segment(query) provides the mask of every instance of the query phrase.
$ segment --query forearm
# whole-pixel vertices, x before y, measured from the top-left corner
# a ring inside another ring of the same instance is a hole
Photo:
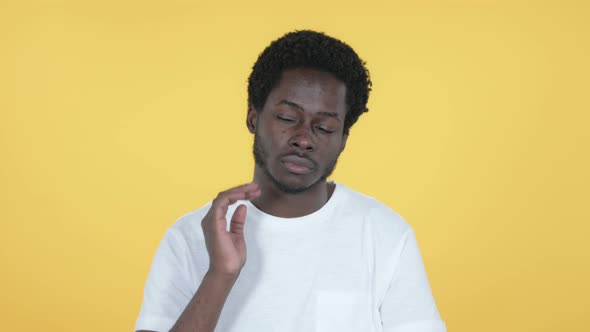
[[[238,276],[217,274],[210,271],[206,273],[197,291],[173,327],[169,332],[213,332],[218,321],[221,311],[230,292]]]

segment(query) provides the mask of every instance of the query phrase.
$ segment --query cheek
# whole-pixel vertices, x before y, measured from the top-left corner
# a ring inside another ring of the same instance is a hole
[[[268,144],[266,144],[270,147],[276,148],[277,149],[281,149],[288,141],[289,134],[288,129],[280,128],[276,129],[274,129],[269,131],[268,135],[266,136]]]
[[[336,139],[335,141],[331,142],[328,149],[327,150],[327,154],[329,155],[330,159],[333,159],[338,158],[338,157],[341,153],[342,140]]]
[[[285,131],[269,129],[260,130],[258,138],[260,146],[264,148],[265,152],[266,150],[268,154],[273,154],[278,151],[282,149],[282,140],[285,135]]]

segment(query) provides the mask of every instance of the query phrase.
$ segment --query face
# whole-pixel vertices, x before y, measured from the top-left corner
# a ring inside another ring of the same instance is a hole
[[[346,86],[331,74],[309,69],[292,69],[284,72],[279,83],[270,93],[263,108],[260,112],[250,109],[248,113],[248,128],[255,134],[254,155],[257,169],[278,189],[287,193],[301,193],[325,181],[334,169],[338,158],[345,146],[347,135],[342,134],[346,112]]]

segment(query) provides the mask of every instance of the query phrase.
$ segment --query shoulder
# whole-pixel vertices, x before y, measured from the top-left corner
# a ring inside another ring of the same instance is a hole
[[[202,237],[202,233],[201,222],[207,213],[211,206],[211,202],[209,202],[200,208],[188,212],[176,219],[174,223],[170,226],[167,232],[169,236],[176,237],[182,237],[186,241],[190,243],[192,239],[193,240]]]
[[[341,195],[341,205],[346,214],[351,215],[362,215],[365,222],[377,232],[383,232],[388,237],[396,235],[399,236],[411,231],[411,226],[401,215],[390,207],[375,198],[352,189],[341,184],[338,184]]]

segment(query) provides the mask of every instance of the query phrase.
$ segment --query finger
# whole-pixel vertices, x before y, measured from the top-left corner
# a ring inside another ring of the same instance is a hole
[[[247,184],[235,187],[225,191],[218,193],[217,197],[215,198],[213,203],[219,202],[223,202],[225,197],[232,194],[237,193],[244,192],[244,193],[258,190],[258,185],[255,183],[249,183]]]
[[[242,204],[242,205],[238,206],[232,216],[230,226],[230,233],[235,234],[238,238],[242,239],[244,233],[243,233],[245,222],[247,211],[247,210],[246,206]]]
[[[258,184],[251,182],[252,183],[248,183],[235,187],[231,188],[225,191],[219,193],[218,196],[221,196],[226,194],[235,193],[233,192],[250,191],[255,190],[258,188]]]
[[[261,195],[261,191],[262,190],[258,189],[254,191],[251,191],[247,192],[246,198],[247,200],[251,200],[255,198],[256,198]]]
[[[246,192],[242,191],[238,191],[230,193],[225,193],[219,196],[214,200],[211,208],[216,219],[221,218],[219,217],[224,217],[228,210],[228,206],[240,200],[252,199],[249,197],[256,197],[256,195],[260,195],[259,190],[257,191]]]
[[[213,200],[212,205],[202,223],[203,227],[208,224],[212,226],[211,221],[216,227],[214,228],[226,229],[227,225],[225,225],[226,216],[229,206],[239,200],[249,200],[259,196],[260,194],[260,190],[257,183],[248,183],[230,189],[226,191],[219,193],[217,197]]]
[[[245,193],[252,192],[258,190],[259,190],[258,184],[254,183],[249,183],[247,184],[235,187],[225,191],[221,192],[217,195],[216,200],[220,201],[224,201],[223,200],[224,197],[236,193],[244,192]]]
[[[214,201],[213,205],[216,209],[221,207],[225,207],[225,208],[239,200],[245,199],[255,193],[254,191],[235,191],[237,192],[225,193],[217,197]]]

